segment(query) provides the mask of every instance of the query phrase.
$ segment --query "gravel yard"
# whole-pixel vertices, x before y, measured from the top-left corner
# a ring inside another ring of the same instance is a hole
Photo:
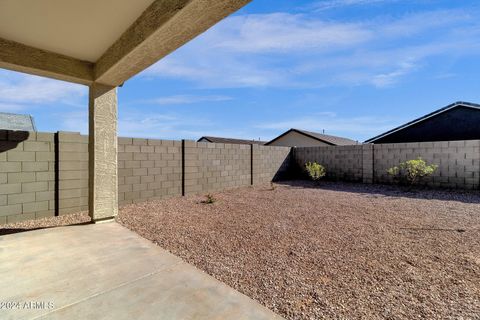
[[[259,302],[288,319],[480,319],[480,193],[474,192],[418,190],[405,192],[397,187],[325,182],[316,187],[310,183],[298,181],[277,186],[273,191],[269,186],[251,188],[247,187],[213,194],[216,202],[212,204],[203,203],[205,196],[190,196],[125,206],[120,211],[119,222]],[[8,228],[21,228],[22,224],[8,226]]]

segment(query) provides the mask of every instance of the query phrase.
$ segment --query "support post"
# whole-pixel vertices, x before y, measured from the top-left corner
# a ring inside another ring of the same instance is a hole
[[[117,96],[116,87],[102,85],[94,82],[89,89],[89,214],[93,222],[98,222],[111,220],[118,214],[118,201],[117,154]]]

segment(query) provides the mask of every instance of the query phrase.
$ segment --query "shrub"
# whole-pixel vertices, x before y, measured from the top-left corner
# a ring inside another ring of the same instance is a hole
[[[317,181],[321,179],[321,178],[325,176],[326,172],[325,167],[320,164],[319,164],[316,162],[307,162],[305,165],[306,170],[309,176],[313,181]]]
[[[206,196],[206,200],[203,201],[203,203],[208,204],[212,204],[216,202],[216,200],[212,194],[207,194]]]
[[[420,157],[413,160],[409,160],[401,163],[397,166],[395,166],[387,170],[387,173],[399,181],[406,184],[412,185],[416,184],[421,181],[424,177],[432,175],[436,170],[438,166],[434,164],[429,165]]]

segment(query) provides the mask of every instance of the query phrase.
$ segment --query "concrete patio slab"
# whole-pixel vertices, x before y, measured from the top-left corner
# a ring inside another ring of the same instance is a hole
[[[251,299],[215,279],[118,224],[106,223],[45,229],[8,235],[0,237],[0,305],[0,319],[7,319],[276,319],[281,318]]]

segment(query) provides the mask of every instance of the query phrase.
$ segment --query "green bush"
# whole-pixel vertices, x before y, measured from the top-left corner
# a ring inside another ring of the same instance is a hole
[[[406,183],[412,185],[419,183],[424,177],[432,175],[436,170],[438,166],[434,164],[429,165],[420,157],[413,160],[409,160],[401,163],[397,166],[395,166],[387,170],[387,173],[393,177],[397,180],[402,183]]]
[[[324,177],[326,173],[325,167],[320,164],[316,162],[308,162],[305,164],[305,168],[309,176],[313,181],[317,181]]]
[[[207,194],[205,197],[207,198],[203,201],[202,202],[206,204],[212,204],[216,202],[217,201],[215,197],[211,194]]]

